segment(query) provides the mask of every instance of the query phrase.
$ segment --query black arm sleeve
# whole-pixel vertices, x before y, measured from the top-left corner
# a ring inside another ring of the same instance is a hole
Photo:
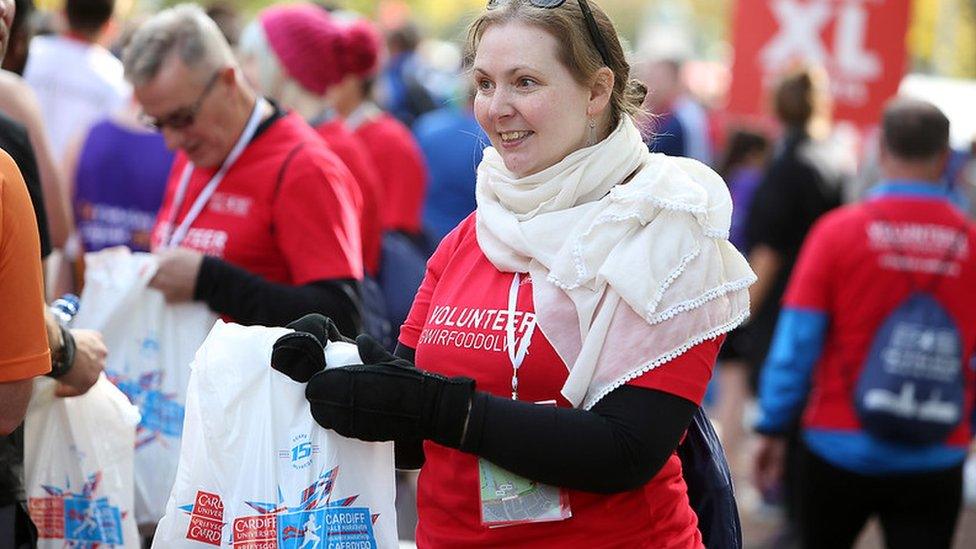
[[[361,325],[361,308],[359,282],[353,279],[334,279],[317,281],[301,286],[290,286],[271,282],[246,270],[211,256],[205,256],[195,283],[194,299],[205,302],[215,312],[228,315],[243,324],[257,324],[269,326],[282,326],[306,314],[316,312],[330,317],[344,335],[351,337],[358,335]]]
[[[525,477],[551,485],[599,493],[613,493],[636,489],[650,480],[661,468],[677,447],[697,408],[695,404],[680,397],[659,391],[624,385],[611,392],[590,410],[539,405],[501,398],[478,391],[473,399],[466,437],[460,449],[481,456],[508,470]]]
[[[599,493],[615,493],[638,488],[654,477],[675,450],[698,408],[696,404],[683,398],[660,391],[624,385],[613,391],[589,410],[540,405],[497,397],[481,392],[476,393],[469,416],[467,430],[461,450],[481,456],[514,473],[551,485]],[[413,350],[399,344],[396,355],[413,360]],[[400,449],[397,458],[406,458],[410,452]]]
[[[412,440],[399,440],[395,441],[395,464],[398,469],[411,470],[420,469],[425,461],[425,457],[422,438]],[[398,357],[406,359],[412,363],[415,363],[415,350],[402,344],[398,343],[395,349],[394,354]]]

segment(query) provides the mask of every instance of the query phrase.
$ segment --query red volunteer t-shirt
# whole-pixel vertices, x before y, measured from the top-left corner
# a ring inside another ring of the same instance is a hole
[[[291,113],[277,120],[254,138],[228,172],[179,245],[225,260],[272,282],[295,285],[331,278],[362,278],[363,271],[359,222],[361,199],[357,185],[346,168],[315,132],[297,114]],[[175,159],[152,238],[152,249],[160,247],[168,229],[175,193],[188,159],[181,151]],[[174,224],[178,227],[217,169],[196,168],[193,172]]]
[[[965,220],[963,214],[946,201],[906,196],[891,196],[872,200],[867,203],[842,208],[825,215],[811,230],[804,244],[784,299],[785,307],[816,310],[828,314],[830,321],[821,356],[813,373],[812,388],[803,418],[804,427],[855,431],[860,428],[851,396],[875,333],[891,312],[916,288],[928,288],[935,269],[951,273],[934,286],[934,295],[954,320],[961,333],[965,364],[970,364],[976,344],[976,257],[971,246],[976,240],[976,228]],[[975,380],[971,368],[964,367],[967,386],[963,421],[945,443],[954,446],[968,446]],[[962,227],[969,234],[957,253],[949,254]]]
[[[419,476],[417,541],[420,547],[656,547],[701,547],[696,515],[690,507],[678,457],[673,454],[658,474],[642,488],[609,496],[568,489],[572,517],[563,521],[494,528],[481,526],[478,457],[429,442],[425,443],[426,462]],[[510,398],[512,367],[505,346],[509,291],[513,274],[498,271],[481,252],[476,239],[475,218],[473,213],[443,240],[428,264],[427,273],[400,334],[400,342],[415,349],[417,367],[449,376],[465,376],[475,378],[479,390]],[[629,385],[657,389],[701,403],[722,338],[696,346],[678,358],[631,381]],[[536,329],[532,337],[527,355],[519,371],[519,399],[536,402],[554,400],[561,406],[570,406],[559,392],[569,373],[541,330]],[[523,274],[516,306],[517,337],[521,337],[535,320],[531,278]],[[558,461],[558,449],[553,450],[553,462]]]
[[[383,230],[397,230],[415,234],[420,233],[422,229],[422,211],[425,195],[427,174],[421,150],[409,130],[401,123],[386,112],[364,122],[352,132],[364,143],[379,174],[381,194],[383,225]]]
[[[380,213],[380,189],[379,176],[363,143],[347,129],[341,119],[334,119],[317,126],[315,129],[334,153],[342,160],[357,182],[363,199],[363,207],[360,228],[362,238],[363,260],[366,272],[373,276],[377,275],[379,267],[381,247],[382,221]]]

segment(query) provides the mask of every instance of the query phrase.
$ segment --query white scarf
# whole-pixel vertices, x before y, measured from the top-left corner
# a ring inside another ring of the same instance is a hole
[[[756,279],[742,255],[727,241],[732,202],[722,178],[698,161],[649,153],[632,119],[626,117],[602,143],[573,152],[551,168],[521,179],[511,174],[494,148],[487,148],[477,173],[477,239],[489,261],[502,272],[528,272],[533,278],[533,296],[539,327],[568,367],[570,373],[561,392],[575,406],[589,409],[610,391],[683,353],[695,345],[729,331],[748,317],[748,286]]]

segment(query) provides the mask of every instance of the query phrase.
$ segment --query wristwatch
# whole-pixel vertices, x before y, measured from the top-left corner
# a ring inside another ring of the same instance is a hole
[[[61,344],[58,350],[52,353],[52,370],[46,376],[57,379],[68,373],[73,364],[75,356],[76,346],[74,338],[68,329],[63,326],[59,326],[61,337]]]

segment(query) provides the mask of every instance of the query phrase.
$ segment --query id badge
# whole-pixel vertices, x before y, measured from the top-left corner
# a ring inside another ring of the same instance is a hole
[[[568,491],[564,489],[533,481],[506,470],[487,460],[479,457],[480,496],[482,524],[492,528],[522,524],[548,522],[564,520],[572,516]],[[535,403],[543,405],[556,405],[555,400]]]
[[[533,481],[506,470],[483,458],[479,458],[480,494],[482,524],[491,527],[497,527],[539,522],[546,522],[563,520],[572,516],[568,493],[563,489]]]

